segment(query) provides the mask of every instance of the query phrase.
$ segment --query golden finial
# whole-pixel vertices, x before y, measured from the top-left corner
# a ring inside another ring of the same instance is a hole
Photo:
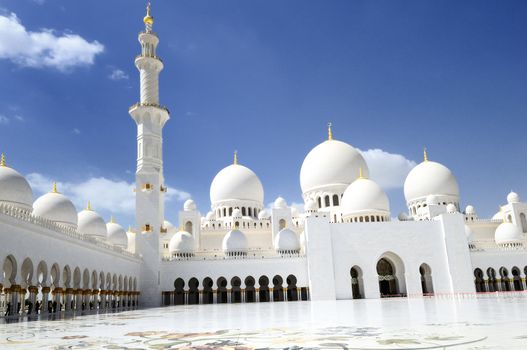
[[[0,166],[5,167],[6,165],[5,158],[5,154],[3,153],[2,152],[0,162]]]
[[[238,164],[237,150],[235,150],[234,153],[234,159],[233,164],[236,165]]]
[[[111,223],[115,223],[115,220],[113,215],[111,215],[110,222]]]
[[[423,153],[423,157],[425,162],[429,161],[428,160],[427,150],[425,146]]]
[[[91,211],[92,210],[91,207],[91,203],[88,199],[86,210]]]
[[[153,17],[151,15],[151,4],[149,1],[146,8],[146,15],[143,20],[148,29],[151,29],[152,24],[153,26],[154,21]]]
[[[332,124],[330,121],[328,124],[328,140],[333,140],[332,128]]]
[[[364,179],[365,177],[363,175],[363,169],[361,166],[359,169],[359,179]]]
[[[57,183],[55,182],[53,182],[53,186],[52,193],[58,193],[57,187]]]

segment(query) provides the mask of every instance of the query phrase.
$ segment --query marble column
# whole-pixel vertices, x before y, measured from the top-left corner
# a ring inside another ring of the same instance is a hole
[[[203,290],[199,290],[198,292],[199,294],[199,299],[198,303],[201,304],[203,304]]]
[[[32,307],[32,314],[37,314],[38,312],[38,310],[36,310],[36,305],[38,289],[36,286],[30,286],[28,287],[29,295],[29,302],[31,303]]]
[[[41,291],[42,295],[42,299],[40,313],[43,314],[47,314],[49,313],[48,308],[49,294],[51,290],[51,288],[49,287],[42,287]]]
[[[257,288],[255,290],[255,302],[260,302],[260,290],[261,289]]]
[[[25,298],[27,290],[24,288],[20,288],[19,291],[20,309],[20,314],[22,315],[26,315],[27,313],[26,314]]]
[[[269,288],[269,302],[274,302],[274,288]]]
[[[66,312],[70,312],[72,309],[72,303],[74,290],[71,288],[66,288],[65,291],[64,298],[64,302],[65,306],[64,308]]]
[[[217,299],[218,297],[217,290],[213,290],[213,304],[217,304]]]
[[[246,299],[246,291],[245,289],[241,289],[241,302],[244,303],[245,303]]]
[[[227,303],[229,303],[230,305],[231,301],[231,294],[232,290],[231,289],[227,289]]]

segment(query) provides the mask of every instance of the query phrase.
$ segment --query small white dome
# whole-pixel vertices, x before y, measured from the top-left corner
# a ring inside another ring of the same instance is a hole
[[[116,223],[113,220],[106,224],[107,235],[107,239],[110,243],[121,247],[124,249],[126,249],[128,245],[128,238],[125,229],[120,225]]]
[[[210,198],[213,206],[221,204],[221,202],[232,200],[244,200],[256,202],[261,206],[263,206],[264,193],[262,184],[256,174],[250,169],[244,166],[236,164],[232,164],[221,170],[215,177],[212,182],[210,189]]]
[[[244,233],[237,229],[235,229],[228,232],[224,237],[222,243],[222,248],[225,253],[247,252],[248,247],[248,242],[246,237]]]
[[[398,220],[401,221],[407,221],[408,219],[408,214],[404,212],[402,212],[398,214]]]
[[[493,215],[492,220],[499,220],[503,221],[504,216],[503,215],[502,211],[499,211]]]
[[[308,199],[305,203],[304,207],[304,211],[307,212],[314,212],[318,210],[317,205],[315,201],[311,199]]]
[[[422,199],[426,199],[428,195],[442,195],[455,197],[459,197],[459,189],[457,181],[454,175],[448,168],[441,164],[433,161],[424,161],[412,169],[409,173],[404,184],[404,194],[407,202]]]
[[[457,211],[457,209],[455,205],[451,203],[449,203],[446,208],[447,212],[450,213],[456,213]]]
[[[206,220],[210,221],[214,221],[216,217],[215,218],[215,213],[213,211],[209,211],[206,216]]]
[[[188,199],[184,202],[183,209],[184,207],[184,211],[194,211],[198,208],[197,207],[195,203],[192,199]]]
[[[277,197],[273,204],[273,208],[278,209],[283,209],[287,208],[287,203],[284,198],[280,197]]]
[[[164,220],[163,223],[163,227],[168,231],[166,232],[171,232],[175,228],[173,224],[169,221],[168,220]]]
[[[389,200],[385,193],[379,185],[370,179],[360,178],[351,183],[345,191],[342,200],[341,209],[344,216],[365,212],[373,211],[374,212],[382,212],[389,213]]]
[[[60,193],[56,192],[50,192],[39,197],[33,204],[33,215],[40,217],[62,224],[76,228],[78,219],[76,210],[74,205],[67,197]]]
[[[465,214],[468,215],[474,215],[476,214],[475,209],[472,205],[467,205],[465,209]]]
[[[495,232],[495,241],[498,245],[514,243],[520,243],[522,238],[522,233],[520,229],[515,225],[511,223],[507,222],[502,222],[497,228]]]
[[[102,217],[100,216],[94,211],[90,209],[86,209],[78,213],[78,231],[82,234],[92,236],[103,237],[107,237],[108,233],[107,231],[107,227]]]
[[[472,230],[468,225],[464,225],[465,233],[468,243],[472,243],[474,240],[474,235]]]
[[[295,232],[289,229],[285,228],[278,232],[274,242],[275,248],[278,252],[286,251],[300,251],[300,242],[298,237]]]
[[[326,187],[338,185],[349,185],[356,179],[359,173],[361,167],[365,176],[369,174],[367,165],[361,154],[349,144],[335,140],[327,140],[316,146],[308,153],[303,162],[300,173],[300,181],[302,192],[306,193],[310,191],[322,189]]]
[[[192,235],[186,231],[177,231],[174,235],[169,242],[169,252],[171,255],[178,254],[192,254],[194,251],[194,239]]]
[[[232,217],[234,218],[238,218],[238,219],[242,218],[242,213],[240,209],[239,208],[235,208],[232,213]]]
[[[267,210],[263,209],[258,213],[258,219],[261,220],[265,220],[270,218],[270,215]]]
[[[293,207],[291,207],[291,215],[294,219],[295,218],[299,217],[299,212],[297,208]]]
[[[512,192],[512,190],[507,196],[507,201],[509,204],[514,203],[519,203],[521,201],[519,196],[516,192]]]
[[[33,197],[32,189],[27,181],[20,173],[9,167],[4,165],[0,165],[0,203],[6,203],[21,208],[30,210],[32,209]]]

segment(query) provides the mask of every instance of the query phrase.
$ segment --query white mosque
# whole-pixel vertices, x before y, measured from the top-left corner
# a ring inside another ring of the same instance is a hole
[[[210,210],[203,217],[193,200],[187,200],[176,219],[166,215],[164,209],[165,186],[163,172],[162,131],[170,112],[159,104],[158,78],[164,64],[156,54],[159,38],[152,28],[154,22],[148,6],[144,22],[147,28],[139,34],[141,53],[134,59],[141,76],[140,101],[129,108],[129,113],[137,125],[136,226],[127,231],[112,219],[107,224],[89,204],[80,213],[56,186],[48,193],[35,200],[29,182],[2,158],[0,168],[0,262],[3,268],[0,278],[1,305],[5,314],[13,316],[99,309],[121,310],[138,306],[153,307],[164,305],[265,302],[395,297],[417,297],[442,294],[512,292],[526,290],[527,258],[527,206],[515,192],[509,193],[499,212],[490,219],[479,218],[473,205],[461,210],[459,188],[455,177],[446,166],[428,159],[425,151],[423,162],[410,171],[403,186],[409,212],[393,218],[388,197],[380,186],[368,177],[368,165],[359,152],[348,143],[334,139],[329,126],[327,140],[314,147],[306,156],[300,170],[300,184],[305,205],[303,213],[293,208],[280,196],[269,210],[264,207],[264,187],[256,174],[237,159],[216,174],[210,186]],[[169,219],[180,222],[180,229],[173,226]]]

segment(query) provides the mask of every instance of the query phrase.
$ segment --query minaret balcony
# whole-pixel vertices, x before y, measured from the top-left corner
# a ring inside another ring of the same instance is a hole
[[[130,111],[138,107],[154,107],[159,108],[164,110],[169,114],[170,114],[169,109],[165,106],[160,105],[155,103],[144,103],[138,102],[129,107],[129,111]]]

